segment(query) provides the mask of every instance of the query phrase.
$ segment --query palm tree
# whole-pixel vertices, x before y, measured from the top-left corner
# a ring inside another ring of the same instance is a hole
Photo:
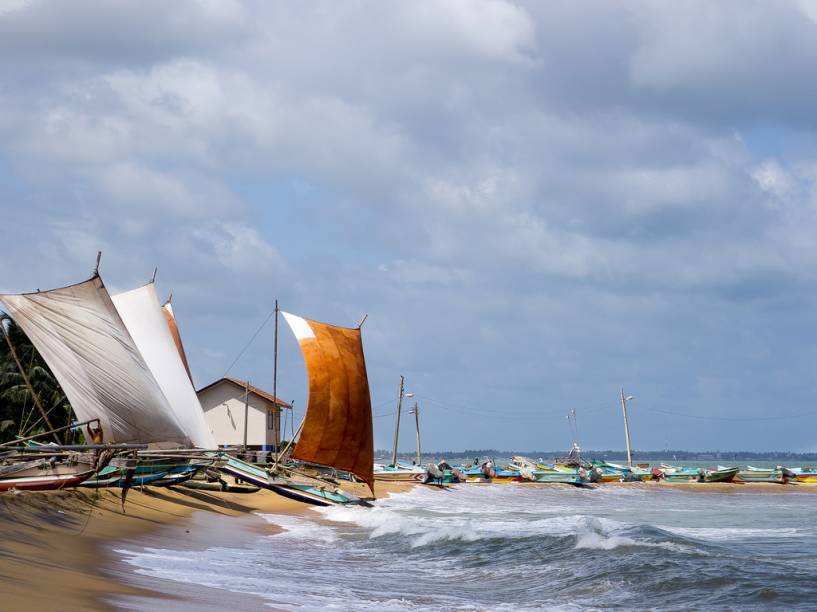
[[[13,439],[15,435],[31,435],[48,429],[45,422],[36,406],[31,390],[25,380],[4,337],[0,342],[0,441],[5,442]],[[23,331],[6,313],[0,311],[0,336],[6,336],[13,347],[20,364],[27,374],[30,384],[46,413],[49,421],[54,427],[68,425],[72,418],[72,412],[69,402],[52,372]]]

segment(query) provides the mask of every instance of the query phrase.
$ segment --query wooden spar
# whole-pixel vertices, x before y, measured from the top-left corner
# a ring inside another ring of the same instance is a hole
[[[357,329],[361,329],[363,325],[367,319],[368,318],[368,314],[364,314],[362,318],[357,327],[359,328]]]
[[[50,433],[54,433],[54,437],[58,443],[62,442],[61,438],[55,433],[56,428],[54,428],[49,419],[47,414],[42,405],[37,394],[34,390],[28,377],[18,357],[15,349],[11,341],[8,331],[4,327],[3,334],[14,360],[23,379],[28,389],[32,396],[34,402],[40,412],[45,424],[49,427]]]
[[[16,439],[5,443],[1,443],[0,447],[4,447],[9,445],[36,439],[36,438],[51,434],[60,432],[68,429],[72,429],[95,422],[99,425],[99,418],[93,419],[77,423],[73,423],[56,429],[26,437]],[[60,443],[62,442],[58,439]]]
[[[274,353],[273,376],[273,396],[274,400],[273,407],[274,441],[276,453],[280,450],[280,409],[277,396],[277,381],[278,359],[278,316],[279,310],[278,301],[276,298],[275,303],[274,338]]]
[[[99,268],[101,260],[102,252],[103,251],[98,251],[96,259],[95,267],[92,276],[92,278],[99,276]]]
[[[26,453],[35,453],[60,455],[69,453],[58,451],[68,451],[72,454],[77,451],[94,450],[142,450],[147,449],[148,444],[92,444],[88,445],[47,445],[36,447],[4,447],[4,450],[10,450]],[[22,440],[16,440],[12,442],[19,442]]]
[[[288,442],[285,448],[277,455],[276,460],[272,467],[272,471],[276,469],[281,459],[286,453],[290,448],[294,442],[295,438],[301,431],[304,425],[305,418],[304,418],[290,440]]]
[[[245,400],[244,423],[243,446],[244,453],[246,453],[247,449],[248,423],[249,391],[249,379],[245,383]]]
[[[399,394],[397,407],[396,420],[394,439],[392,459],[392,466],[397,466],[397,455],[399,434],[401,413],[401,408],[404,391],[404,378],[401,374],[400,381]]]

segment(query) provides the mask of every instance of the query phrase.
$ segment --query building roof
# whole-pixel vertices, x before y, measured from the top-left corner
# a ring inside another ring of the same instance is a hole
[[[262,398],[276,405],[280,408],[291,408],[290,404],[273,396],[272,394],[265,391],[250,384],[249,385],[249,389],[250,393]],[[197,391],[197,395],[223,382],[229,383],[244,391],[248,385],[246,381],[229,377],[225,377],[217,380],[202,388]]]

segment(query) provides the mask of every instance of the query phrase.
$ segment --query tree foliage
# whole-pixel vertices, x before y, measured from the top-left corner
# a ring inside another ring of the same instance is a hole
[[[31,435],[48,429],[36,405],[30,389],[21,373],[6,339],[10,340],[18,359],[51,423],[55,428],[68,425],[73,417],[71,406],[52,372],[23,331],[6,313],[0,311],[0,442],[6,442],[19,435]]]

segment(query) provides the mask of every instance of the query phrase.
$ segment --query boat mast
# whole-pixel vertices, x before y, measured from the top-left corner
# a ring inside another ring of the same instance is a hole
[[[420,440],[419,417],[419,409],[418,404],[415,400],[415,405],[411,413],[415,414],[416,430],[416,441],[417,461],[417,465],[421,465],[421,447]]]
[[[400,379],[399,395],[397,407],[396,420],[392,459],[392,466],[397,466],[397,454],[400,423],[402,400],[404,396],[404,378],[401,374]]]
[[[621,388],[620,393],[621,404],[622,406],[625,435],[628,465],[628,466],[632,468],[632,456],[627,411],[627,401],[634,399],[634,396],[625,396],[623,388]]]
[[[274,338],[274,353],[273,376],[273,392],[274,404],[273,409],[274,437],[274,441],[276,453],[280,450],[280,414],[281,410],[278,402],[277,391],[278,348],[278,315],[279,311],[278,302],[276,298],[275,303]]]

